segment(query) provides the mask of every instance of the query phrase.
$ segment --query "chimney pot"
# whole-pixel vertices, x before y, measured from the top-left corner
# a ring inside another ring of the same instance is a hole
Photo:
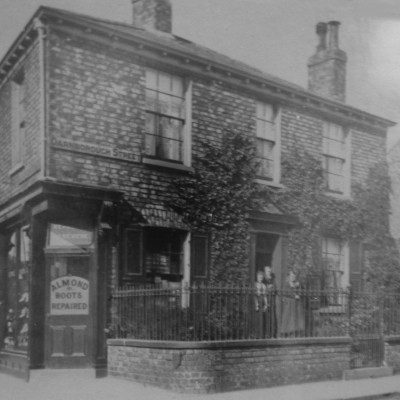
[[[329,37],[328,48],[331,49],[337,49],[339,48],[338,29],[339,31],[340,22],[336,21],[329,21],[328,24]]]
[[[326,40],[327,28],[327,24],[322,22],[321,22],[316,25],[316,32],[319,37],[319,43],[317,47],[317,51],[323,50],[326,49]]]

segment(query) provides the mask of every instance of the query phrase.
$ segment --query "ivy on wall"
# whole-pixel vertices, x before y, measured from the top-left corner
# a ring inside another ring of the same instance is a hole
[[[248,212],[253,208],[253,203],[257,190],[254,180],[256,169],[254,141],[249,137],[235,133],[228,132],[223,135],[221,143],[217,145],[205,141],[201,142],[202,155],[194,159],[195,171],[188,177],[175,180],[176,198],[172,206],[180,212],[193,230],[211,232],[212,256],[212,267],[210,273],[211,282],[235,283],[248,281],[249,229],[247,219]]]
[[[352,185],[352,199],[339,199],[326,194],[326,185],[321,160],[308,153],[303,147],[297,145],[284,154],[282,160],[282,177],[283,189],[257,185],[255,181],[257,165],[253,138],[229,132],[223,135],[222,143],[218,145],[201,142],[202,154],[194,160],[195,172],[189,176],[175,181],[176,195],[173,206],[182,214],[192,229],[211,232],[212,254],[211,282],[247,282],[249,278],[249,226],[247,221],[248,213],[253,209],[260,209],[266,202],[273,201],[283,212],[297,217],[298,225],[288,235],[288,265],[296,271],[304,281],[310,273],[319,273],[321,266],[321,235],[337,238],[344,243],[353,241],[362,242],[368,245],[368,259],[365,263],[365,279],[373,286],[400,287],[400,272],[397,248],[390,235],[389,225],[390,205],[389,199],[390,183],[387,165],[381,162],[371,168],[366,182],[362,185]]]

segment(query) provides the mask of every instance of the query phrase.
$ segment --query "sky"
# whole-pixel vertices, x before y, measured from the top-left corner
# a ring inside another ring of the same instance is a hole
[[[400,124],[400,0],[171,0],[173,11],[173,33],[306,88],[307,84],[307,60],[315,51],[317,40],[315,25],[319,22],[340,21],[339,40],[340,48],[348,54],[346,103],[350,105]],[[131,0],[0,0],[0,59],[2,57],[38,7],[44,5],[126,23],[131,23]],[[388,149],[400,139],[400,125],[389,130]]]

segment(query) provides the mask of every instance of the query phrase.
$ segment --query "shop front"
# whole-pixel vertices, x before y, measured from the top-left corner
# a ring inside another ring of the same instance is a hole
[[[28,379],[30,369],[47,368],[94,368],[99,374],[106,369],[105,323],[107,312],[107,284],[113,261],[113,222],[107,219],[107,207],[119,198],[119,193],[51,184],[41,186],[39,195],[31,198],[22,204],[18,213],[1,223],[0,270],[0,371],[9,372]]]

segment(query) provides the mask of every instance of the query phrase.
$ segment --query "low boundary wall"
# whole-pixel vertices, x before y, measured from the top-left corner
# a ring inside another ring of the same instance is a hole
[[[348,337],[332,338],[282,339],[248,341],[204,342],[183,342],[147,341],[124,339],[108,339],[108,373],[112,376],[117,376],[142,383],[181,392],[196,393],[222,392],[250,388],[257,388],[331,379],[341,379],[343,371],[349,368],[351,339]]]
[[[400,336],[392,336],[388,337],[385,337],[385,361],[388,366],[393,367],[395,373],[400,373]]]

